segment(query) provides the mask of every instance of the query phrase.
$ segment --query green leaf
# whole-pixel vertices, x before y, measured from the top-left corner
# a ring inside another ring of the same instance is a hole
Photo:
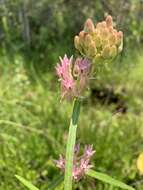
[[[106,174],[92,170],[89,170],[85,173],[89,176],[92,177],[107,183],[111,184],[111,185],[119,187],[125,190],[125,189],[130,190],[136,190],[134,188],[130,186],[125,184],[125,183],[119,181],[111,177]]]
[[[69,133],[67,142],[66,153],[66,164],[65,169],[64,186],[64,190],[72,190],[72,176],[73,162],[74,152],[74,148],[76,140],[76,132],[78,119],[80,111],[80,103],[79,99],[75,99],[74,104],[73,111],[72,115],[69,129]]]
[[[24,185],[30,190],[40,190],[38,188],[33,185],[33,184],[22,177],[21,176],[15,175],[16,178]]]

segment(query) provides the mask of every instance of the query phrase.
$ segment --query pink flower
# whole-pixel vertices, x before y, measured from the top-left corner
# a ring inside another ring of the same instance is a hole
[[[56,160],[55,162],[57,167],[61,169],[63,172],[65,168],[65,160],[63,156],[61,154],[59,160]]]
[[[64,97],[68,99],[72,99],[72,97],[76,96],[76,88],[75,81],[73,79],[69,78],[64,78],[66,79],[61,80],[61,96],[62,100]]]
[[[81,94],[84,90],[88,84],[89,80],[89,75],[91,67],[91,65],[88,59],[84,58],[85,59],[79,58],[77,58],[75,62],[75,68],[76,72],[79,76],[79,86],[80,86],[79,90],[79,94]]]
[[[92,157],[95,152],[94,150],[93,152],[93,145],[86,145],[84,151],[84,157],[90,158],[91,157]]]
[[[63,99],[65,97],[68,99],[70,99],[76,95],[75,92],[76,94],[76,89],[75,89],[76,87],[74,79],[72,75],[72,56],[69,60],[66,54],[63,59],[60,56],[60,64],[57,64],[56,69],[57,74],[61,83],[61,98]]]
[[[88,83],[89,74],[91,65],[88,59],[77,58],[74,63],[72,57],[69,59],[66,54],[63,59],[61,58],[60,57],[60,62],[56,67],[56,72],[59,78],[59,80],[61,84],[61,98],[71,99],[74,97],[80,96],[83,91],[86,87]]]
[[[72,60],[72,56],[69,60],[66,54],[63,59],[60,57],[60,64],[57,64],[56,69],[57,74],[60,79],[63,79],[71,77],[71,72]]]
[[[75,66],[77,69],[80,75],[88,75],[90,70],[91,65],[88,59],[84,58],[85,59],[79,58],[77,58],[75,62]]]
[[[92,145],[89,145],[85,146],[84,153],[83,155],[79,155],[80,147],[80,146],[78,143],[75,147],[74,157],[73,164],[73,171],[72,176],[73,174],[73,178],[75,181],[79,181],[85,174],[86,171],[87,173],[87,170],[93,167],[90,163],[91,158],[95,152],[93,149]],[[58,159],[56,162],[56,166],[61,169],[62,172],[66,171],[65,170],[65,158],[60,155],[59,161]]]

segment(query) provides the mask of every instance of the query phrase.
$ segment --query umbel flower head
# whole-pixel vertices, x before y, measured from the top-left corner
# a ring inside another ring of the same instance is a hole
[[[78,143],[75,147],[74,154],[73,168],[72,175],[74,180],[77,181],[78,181],[84,176],[88,169],[92,168],[93,166],[90,164],[91,158],[95,152],[92,145],[87,145],[85,146],[83,155],[80,156],[79,153],[80,149],[80,145]],[[61,169],[62,173],[63,172],[65,171],[65,159],[61,154],[59,160],[56,160],[55,162],[57,167]]]
[[[57,64],[56,69],[57,74],[59,78],[59,80],[61,84],[61,99],[65,98],[70,99],[74,98],[72,97],[76,97],[80,96],[83,91],[86,87],[88,82],[90,69],[91,64],[90,63],[88,59],[84,58],[78,58],[74,61],[73,62],[73,57],[68,58],[66,54],[63,59],[60,56],[60,63]]]
[[[122,51],[123,41],[123,34],[120,30],[119,32],[114,28],[113,27],[112,17],[109,15],[108,15],[105,20],[106,21],[99,22],[95,27],[91,19],[87,19],[84,26],[84,30],[83,30],[78,34],[80,35],[75,36],[74,40],[75,48],[84,56],[96,62],[100,61],[101,62],[105,61],[109,61],[116,57],[117,54]]]

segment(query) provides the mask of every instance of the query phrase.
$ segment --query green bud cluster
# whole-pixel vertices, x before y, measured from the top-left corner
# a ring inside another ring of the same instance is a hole
[[[110,61],[116,57],[118,53],[119,53],[122,51],[123,43],[123,34],[120,30],[119,32],[115,29],[113,28],[113,24],[112,17],[109,15],[108,15],[105,20],[106,21],[99,22],[95,27],[91,19],[87,19],[84,26],[84,30],[83,30],[78,34],[80,35],[76,35],[74,39],[75,48],[84,56],[96,62],[107,61],[107,62]]]

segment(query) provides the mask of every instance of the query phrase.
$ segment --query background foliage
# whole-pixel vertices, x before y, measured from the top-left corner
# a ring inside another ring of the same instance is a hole
[[[0,190],[10,190],[14,189],[19,190],[25,189],[22,185],[18,183],[14,176],[16,174],[20,175],[30,180],[42,190],[46,190],[49,184],[59,174],[59,170],[55,168],[53,160],[58,158],[59,153],[65,153],[65,148],[70,115],[72,104],[65,102],[59,103],[60,98],[59,85],[56,78],[54,68],[59,56],[75,54],[73,43],[73,38],[82,28],[86,18],[91,17],[95,23],[103,19],[105,15],[110,14],[113,16],[116,27],[124,32],[124,50],[121,56],[112,64],[102,69],[96,79],[91,82],[91,88],[88,92],[82,107],[78,131],[78,138],[81,145],[88,144],[93,144],[96,151],[93,162],[95,169],[109,174],[115,178],[120,179],[139,190],[143,189],[142,177],[136,167],[136,160],[138,156],[143,150],[143,88],[142,90],[143,80],[142,78],[143,68],[142,45],[143,41],[143,0],[92,0],[88,2],[84,0],[73,1],[71,0],[43,0],[39,1],[33,0],[28,1],[16,0],[0,0],[0,37],[1,41],[0,48],[0,153]],[[75,184],[75,189],[85,189],[90,190],[96,188],[100,190],[116,189],[112,187],[87,178],[86,180],[82,180],[79,184]]]

